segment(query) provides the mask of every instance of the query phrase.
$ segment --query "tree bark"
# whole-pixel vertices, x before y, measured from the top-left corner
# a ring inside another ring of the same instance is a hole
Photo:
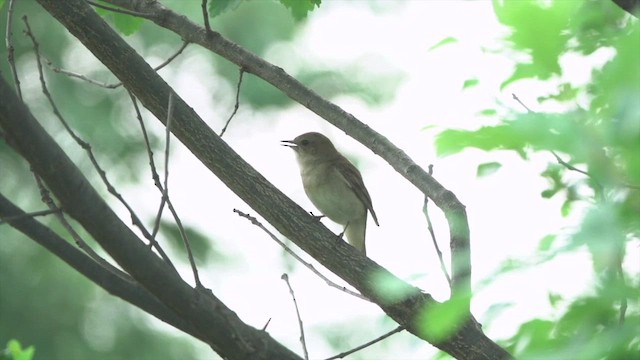
[[[224,357],[236,359],[285,359],[298,357],[266,334],[244,324],[235,314],[210,292],[193,290],[120,221],[61,150],[39,125],[3,80],[0,84],[0,124],[14,147],[30,164],[60,201],[66,212],[78,221],[127,272],[160,301],[194,327],[214,350]],[[444,339],[422,329],[431,319],[428,310],[442,306],[428,294],[406,283],[344,243],[336,243],[333,234],[272,185],[242,159],[204,123],[182,99],[175,95],[171,132],[233,191],[283,234],[378,305],[391,317],[409,331],[459,359],[507,359],[511,356],[483,334],[480,327],[468,313],[468,304],[462,307],[462,320],[456,324],[448,324],[453,333]],[[121,80],[160,121],[165,122],[167,113],[167,100],[172,90],[142,58],[130,47],[82,0],[37,0],[40,4],[60,22]],[[422,189],[426,183],[435,186],[424,190],[440,206],[451,210],[451,204],[459,204],[455,196],[414,164],[404,153],[392,155],[403,161],[392,164]],[[388,301],[377,289],[372,273],[384,278],[406,296],[402,300]],[[456,228],[452,235],[464,237],[468,247],[468,228],[463,206],[447,214],[450,222],[464,229]],[[357,120],[333,104],[328,116],[341,125]],[[374,143],[370,147],[386,154],[396,148],[385,140]],[[307,105],[316,98],[302,96],[299,100]],[[276,76],[287,75],[280,69]]]

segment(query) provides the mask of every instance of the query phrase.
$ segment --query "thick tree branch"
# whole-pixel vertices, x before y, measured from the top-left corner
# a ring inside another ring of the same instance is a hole
[[[161,303],[127,274],[114,267],[107,269],[84,253],[63,239],[50,229],[26,214],[0,193],[0,218],[25,235],[58,257],[77,271],[111,294],[120,298],[136,306],[159,319],[201,340],[206,341],[196,329],[173,311]]]
[[[182,99],[176,96],[172,133],[233,191],[281,232],[328,268],[378,304],[390,316],[409,331],[460,359],[506,359],[510,355],[486,337],[472,318],[464,317],[460,324],[447,324],[453,327],[453,334],[445,339],[434,338],[432,334],[422,330],[421,324],[430,320],[425,311],[438,304],[427,294],[399,279],[345,243],[335,243],[335,235],[307,214],[305,210],[295,204],[244,161],[204,123]],[[129,46],[85,3],[78,0],[61,1],[51,0],[37,0],[122,81],[129,90],[162,122],[167,117],[166,99],[171,89],[143,59]],[[77,198],[66,189],[56,186],[54,191],[72,215],[83,225],[89,227],[89,231],[123,267],[160,299],[172,307],[183,306],[192,289],[174,276],[160,277],[164,286],[171,282],[171,289],[156,287],[157,279],[149,278],[148,269],[164,265],[154,256],[144,258],[152,263],[139,270],[131,261],[131,250],[137,253],[139,240],[127,234],[126,238],[115,240],[98,232],[116,235],[105,224],[93,225],[94,217],[77,211],[82,209],[95,216],[97,211],[106,211],[104,201],[92,198],[95,209],[84,209],[86,197]],[[404,160],[403,174],[422,185],[433,182],[440,191],[427,190],[436,203],[449,210],[453,204],[459,203],[453,194],[443,188],[402,153],[395,158]],[[204,323],[214,321],[207,311],[218,299],[207,299],[208,306],[200,306],[204,301],[196,302],[189,311],[175,309],[190,318],[212,340],[218,337],[229,338],[229,334],[212,334]],[[20,149],[24,157],[39,164],[38,170],[46,173],[45,179],[55,183],[63,173],[74,169],[52,170],[38,158],[41,154],[31,149]],[[391,301],[379,288],[376,279],[381,277],[393,284],[392,288],[407,296]],[[461,212],[448,214],[450,223],[466,226],[466,215],[462,206]],[[393,145],[379,136],[370,146],[379,152]],[[128,242],[135,243],[134,248],[123,252],[118,246],[132,247]],[[348,118],[333,119],[343,125],[351,116],[345,113]],[[466,232],[458,228],[453,233],[454,238]],[[96,218],[109,225],[112,219]],[[204,312],[204,316],[193,318],[198,312]],[[164,292],[173,292],[175,296],[169,296]],[[216,351],[220,351],[220,344],[216,343]],[[214,32],[211,38],[220,38]],[[121,232],[131,232],[125,227]],[[335,111],[343,112],[333,105]],[[227,317],[236,315],[227,313]]]
[[[29,162],[32,168],[45,182],[58,199],[67,213],[81,224],[120,266],[162,303],[178,315],[197,332],[204,341],[225,358],[232,359],[301,359],[265,333],[244,324],[236,314],[210,292],[196,291],[181,279],[178,274],[144,244],[114,213],[78,169],[35,119],[4,80],[0,77],[0,125],[9,140],[9,144]],[[166,98],[157,100],[166,103]]]
[[[640,13],[640,0],[612,0],[614,3],[627,12],[637,18]]]
[[[324,99],[288,74],[281,68],[266,61],[223,37],[215,31],[208,32],[185,17],[175,13],[165,7],[158,1],[136,0],[104,0],[110,3],[131,10],[148,14],[148,19],[161,26],[174,32],[186,41],[195,43],[214,52],[247,72],[254,74],[275,87],[285,94],[357,140],[386,161],[397,171],[433,201],[444,213],[448,221],[450,234],[452,284],[453,297],[464,298],[471,295],[471,270],[468,220],[465,207],[452,192],[445,188],[401,150],[384,137],[336,105]]]

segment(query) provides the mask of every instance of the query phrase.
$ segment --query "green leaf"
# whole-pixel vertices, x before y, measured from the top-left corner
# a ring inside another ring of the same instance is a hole
[[[559,189],[555,188],[551,189],[547,189],[541,192],[541,197],[547,199],[551,198],[557,193]]]
[[[321,3],[321,0],[279,0],[284,6],[290,10],[295,20],[300,20],[305,19],[309,12],[313,11],[315,7],[319,7]]]
[[[236,9],[239,7],[243,0],[209,0],[209,7],[208,14],[209,12],[209,17],[213,18],[227,11],[231,11]]]
[[[550,100],[554,100],[562,102],[575,100],[579,92],[579,88],[574,88],[571,84],[565,83],[560,85],[557,93],[538,97],[538,102],[544,102]]]
[[[445,340],[457,332],[459,328],[463,325],[466,320],[466,314],[465,307],[469,299],[459,297],[442,303],[438,303],[423,309],[422,313],[418,315],[418,328],[426,337],[433,341],[439,342]]]
[[[113,21],[116,28],[123,34],[127,36],[131,35],[138,31],[143,23],[144,19],[137,17],[132,16],[123,14],[113,14]]]
[[[494,173],[500,169],[502,165],[500,163],[496,162],[488,162],[490,163],[485,163],[478,165],[477,169],[477,173],[476,176],[478,177],[482,177],[490,175]]]
[[[3,8],[5,1],[6,0],[0,0],[0,10]]]
[[[547,235],[541,239],[538,246],[538,250],[541,251],[545,252],[550,250],[553,244],[556,239],[556,235]]]
[[[567,217],[570,214],[572,202],[571,200],[567,199],[568,200],[564,201],[561,207],[561,214],[563,217]]]
[[[463,85],[463,89],[467,89],[467,88],[475,86],[479,84],[479,80],[477,79],[468,79],[464,81]]]
[[[529,60],[520,61],[511,77],[502,83],[501,88],[505,87],[512,82],[525,78],[549,79],[553,75],[561,75],[561,70],[558,59],[565,52],[570,38],[569,29],[569,21],[581,6],[581,1],[553,1],[549,2],[535,1],[507,1],[493,0],[494,10],[499,21],[511,29],[511,33],[506,37],[506,41],[517,51],[529,55]]]
[[[620,208],[616,203],[604,203],[592,208],[588,212],[584,219],[578,232],[571,237],[572,245],[586,245],[592,256],[593,265],[595,273],[601,273],[610,266],[614,262],[625,243],[627,234],[619,216]]]
[[[495,116],[497,113],[498,112],[494,109],[484,109],[478,113],[478,115],[485,116]]]
[[[10,355],[9,359],[14,360],[30,360],[34,357],[35,349],[32,345],[25,349],[23,349],[19,341],[14,339],[8,340],[6,352]]]
[[[431,51],[448,44],[455,43],[458,41],[456,38],[452,37],[448,37],[440,41],[436,44],[432,46],[427,50],[430,51]]]
[[[548,299],[551,306],[555,308],[558,303],[563,300],[563,296],[555,293],[549,293],[548,295]]]
[[[405,286],[400,283],[394,278],[390,278],[388,272],[376,272],[371,275],[371,281],[375,284],[376,290],[383,299],[387,302],[396,302],[401,301],[409,295],[408,291],[412,291],[412,289]]]
[[[506,121],[502,124],[494,126],[486,126],[474,131],[450,129],[444,131],[437,136],[435,144],[438,155],[443,156],[453,154],[468,148],[477,148],[483,150],[512,150],[525,157],[527,150],[554,150],[572,154],[588,155],[592,146],[603,147],[596,142],[587,143],[578,135],[585,131],[581,123],[585,117],[585,113],[577,111],[569,114],[550,114],[526,113],[517,115],[513,120]]]
[[[116,29],[126,36],[132,35],[139,30],[145,19],[136,16],[119,13],[105,9],[95,7],[96,12],[108,21],[112,22]],[[120,8],[102,0],[101,1],[105,5],[111,7]]]

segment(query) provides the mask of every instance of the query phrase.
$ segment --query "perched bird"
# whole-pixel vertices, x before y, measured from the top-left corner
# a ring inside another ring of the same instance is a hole
[[[339,153],[327,137],[317,132],[310,132],[301,135],[292,140],[284,140],[282,145],[291,147],[295,151],[305,192],[311,201],[319,211],[333,221],[345,226],[344,233],[349,243],[366,255],[365,239],[367,216],[367,211],[370,212],[376,225],[379,225],[370,196],[364,184],[361,174],[354,165]]]

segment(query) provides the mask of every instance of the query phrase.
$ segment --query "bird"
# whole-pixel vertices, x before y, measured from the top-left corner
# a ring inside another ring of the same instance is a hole
[[[367,218],[370,213],[376,225],[380,226],[372,204],[371,198],[363,181],[360,171],[344,156],[337,150],[329,138],[318,132],[309,132],[298,136],[291,140],[283,140],[281,145],[291,147],[295,152],[305,193],[317,209],[325,216],[337,223],[345,227],[342,234],[346,235],[348,243],[366,255],[365,239]]]

